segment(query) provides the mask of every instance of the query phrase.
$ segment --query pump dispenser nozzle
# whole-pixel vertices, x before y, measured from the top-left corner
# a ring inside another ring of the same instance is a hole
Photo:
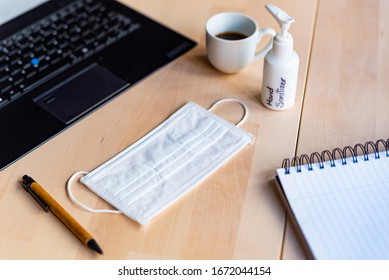
[[[266,4],[265,7],[269,12],[276,20],[279,24],[281,29],[281,37],[286,39],[288,31],[290,27],[290,24],[294,22],[294,19],[281,9],[276,6],[272,4]]]

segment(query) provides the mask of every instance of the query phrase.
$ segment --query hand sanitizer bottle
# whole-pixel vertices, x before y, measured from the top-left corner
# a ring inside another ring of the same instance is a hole
[[[275,110],[285,110],[291,107],[295,101],[299,62],[299,58],[297,54],[293,49],[293,39],[288,30],[294,19],[288,15],[282,10],[276,6],[271,4],[266,4],[265,7],[276,20],[280,24],[281,30],[273,39],[273,47],[266,55],[264,60],[263,77],[262,92],[261,99],[263,104],[268,108]]]

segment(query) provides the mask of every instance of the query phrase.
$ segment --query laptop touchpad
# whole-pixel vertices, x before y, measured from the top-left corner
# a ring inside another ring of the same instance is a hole
[[[105,68],[97,64],[93,64],[67,79],[48,91],[34,99],[34,102],[51,114],[67,124],[71,123],[71,122],[95,108],[114,95],[128,84]]]

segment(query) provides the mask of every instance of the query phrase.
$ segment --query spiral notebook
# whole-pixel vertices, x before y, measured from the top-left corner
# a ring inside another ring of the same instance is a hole
[[[277,170],[278,189],[287,207],[290,218],[297,226],[298,231],[303,238],[312,258],[317,259],[345,259],[349,260],[358,259],[368,260],[389,259],[389,139],[363,144],[358,144],[353,147],[349,146],[342,149],[337,148],[332,151],[325,151],[283,160],[282,167]]]

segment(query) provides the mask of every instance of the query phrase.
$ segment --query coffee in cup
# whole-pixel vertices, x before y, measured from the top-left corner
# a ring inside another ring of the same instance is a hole
[[[208,59],[213,66],[220,71],[226,73],[236,73],[252,62],[265,55],[270,49],[272,45],[272,40],[270,39],[266,46],[261,50],[256,52],[257,45],[261,40],[264,35],[271,35],[271,39],[277,34],[272,28],[266,28],[259,30],[258,26],[255,20],[248,16],[240,13],[232,12],[225,12],[213,16],[207,21],[206,28],[206,46]]]

